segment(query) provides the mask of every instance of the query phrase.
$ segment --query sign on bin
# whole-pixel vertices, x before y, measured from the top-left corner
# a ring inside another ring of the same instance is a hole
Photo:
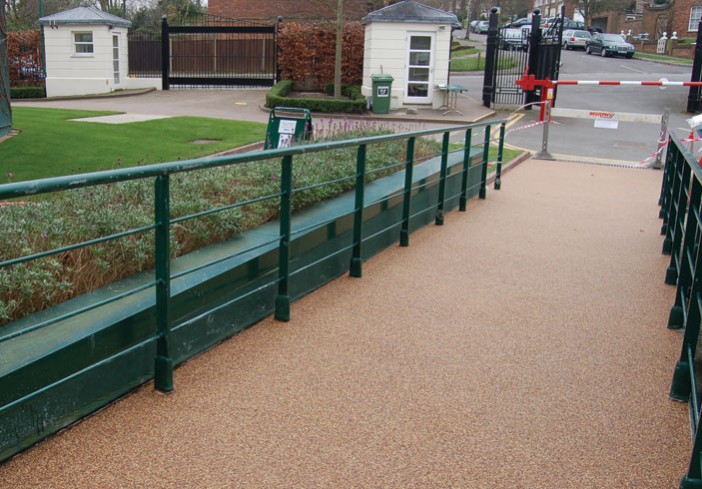
[[[377,97],[389,97],[390,91],[390,87],[388,86],[378,86],[377,89]]]
[[[298,141],[310,139],[312,136],[312,119],[309,110],[296,108],[276,107],[270,113],[264,149],[286,148],[291,146]]]

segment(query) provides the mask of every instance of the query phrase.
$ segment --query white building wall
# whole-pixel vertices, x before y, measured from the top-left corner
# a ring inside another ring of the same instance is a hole
[[[371,75],[383,73],[393,76],[391,105],[391,109],[397,109],[408,103],[405,99],[406,95],[407,70],[409,39],[409,34],[433,33],[435,37],[432,55],[433,65],[431,74],[430,103],[433,108],[439,108],[443,103],[443,93],[435,89],[436,85],[448,83],[451,34],[451,26],[446,24],[370,22],[365,28],[365,40],[362,93],[368,97],[372,96],[372,84]]]
[[[109,93],[115,90],[133,88],[160,88],[160,79],[128,79],[128,51],[127,28],[121,27],[110,28],[106,25],[72,25],[44,26],[46,50],[46,85],[47,97],[88,95]],[[93,32],[93,53],[75,53],[74,34],[80,32]],[[116,84],[114,77],[113,52],[113,35],[119,36],[120,77]]]

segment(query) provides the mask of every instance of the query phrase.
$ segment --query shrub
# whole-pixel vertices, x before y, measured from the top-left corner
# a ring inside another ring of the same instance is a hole
[[[311,88],[319,91],[326,83],[334,81],[335,44],[336,40],[335,26],[328,23],[314,23],[310,24],[288,23],[283,22],[278,35],[277,41],[280,52],[278,59],[282,78],[291,80],[298,86],[311,82],[317,86]],[[364,28],[358,21],[345,24],[343,36],[342,69],[341,68],[342,83],[352,85],[362,83],[362,75],[364,44]]]
[[[7,38],[7,59],[11,87],[36,86],[43,84],[43,75],[41,49],[41,31],[38,29],[34,30],[18,31],[9,32]]]
[[[266,106],[270,108],[279,107],[284,107],[305,108],[313,112],[329,113],[333,112],[350,113],[363,113],[366,109],[366,98],[362,95],[360,87],[355,86],[349,86],[342,88],[342,94],[349,98],[344,100],[332,99],[298,98],[286,97],[293,89],[293,82],[290,80],[283,80],[275,85],[266,95]]]
[[[26,99],[45,98],[45,91],[44,87],[27,86],[23,87],[10,87],[10,99]]]

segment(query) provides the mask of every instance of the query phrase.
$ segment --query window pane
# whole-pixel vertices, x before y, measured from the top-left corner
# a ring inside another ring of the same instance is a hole
[[[409,81],[422,81],[429,82],[429,70],[425,68],[409,68]]]
[[[75,33],[75,42],[85,42],[92,43],[93,41],[93,37],[91,32],[87,32],[89,33]]]
[[[429,66],[430,62],[430,57],[431,57],[430,53],[422,52],[410,52],[410,65],[415,66]]]
[[[118,39],[120,39],[116,36],[113,36],[113,47],[117,48],[119,44],[117,43],[119,42]]]
[[[91,44],[77,44],[76,47],[76,53],[93,53],[93,45]]]
[[[691,9],[689,24],[688,29],[690,31],[696,31],[698,27],[700,20],[702,17],[702,7],[693,6]]]
[[[431,37],[420,36],[412,36],[410,43],[410,50],[431,50]]]
[[[428,97],[428,84],[410,83],[407,85],[408,89],[408,97]]]

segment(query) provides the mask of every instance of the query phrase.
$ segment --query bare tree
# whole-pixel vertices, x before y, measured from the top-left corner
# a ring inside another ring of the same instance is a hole
[[[589,25],[594,17],[598,14],[609,11],[621,9],[630,3],[630,0],[577,0],[576,5],[576,10],[584,17],[586,25]]]

